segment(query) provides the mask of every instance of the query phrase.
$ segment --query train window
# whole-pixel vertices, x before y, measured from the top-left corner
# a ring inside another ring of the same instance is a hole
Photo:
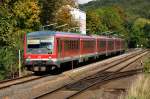
[[[108,41],[108,45],[112,50],[113,46],[113,41]]]
[[[99,48],[105,48],[106,46],[106,41],[100,41],[99,44]]]
[[[74,41],[74,49],[77,49],[77,41]]]
[[[83,43],[83,47],[86,48],[87,48],[87,41],[84,41]]]
[[[79,47],[79,41],[76,41],[76,49],[80,48]]]
[[[76,49],[78,49],[78,41],[76,41]]]
[[[76,48],[75,47],[75,41],[73,41],[73,44],[72,49]]]
[[[83,41],[83,48],[88,49],[96,47],[95,46],[95,41]]]
[[[76,41],[74,41],[74,49],[76,49],[77,43],[76,45]]]
[[[69,51],[72,47],[72,43],[69,39]]]
[[[79,41],[77,40],[65,40],[64,42],[65,50],[74,50],[79,48]]]
[[[64,42],[64,47],[66,51],[68,49],[67,44],[69,42],[65,41]]]
[[[78,41],[75,41],[75,49],[78,49]]]
[[[36,38],[38,39],[28,38],[27,41],[27,49],[28,53],[37,54],[52,54],[53,53],[54,41],[54,37],[51,37],[47,38]]]
[[[72,49],[72,42],[73,41],[69,40],[69,50]]]
[[[74,47],[74,41],[72,39],[71,43],[72,41],[71,45],[71,49],[75,48]]]
[[[72,41],[69,40],[69,50],[72,49]]]

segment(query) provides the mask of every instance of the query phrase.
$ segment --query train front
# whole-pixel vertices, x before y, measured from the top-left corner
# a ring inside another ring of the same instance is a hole
[[[24,63],[28,70],[35,72],[43,72],[51,70],[52,69],[56,67],[52,67],[56,64],[55,63],[53,60],[55,58],[54,51],[54,35],[50,35],[52,34],[48,32],[47,33],[43,32],[44,33],[40,32],[31,32],[33,33],[29,33],[25,36],[24,45]]]

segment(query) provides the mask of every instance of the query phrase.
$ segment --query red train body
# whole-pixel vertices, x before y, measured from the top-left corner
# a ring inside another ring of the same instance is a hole
[[[36,72],[39,71],[48,71],[54,68],[54,67],[58,67],[62,66],[59,64],[73,61],[82,62],[86,60],[87,60],[92,57],[95,58],[99,57],[101,55],[108,55],[119,52],[123,52],[125,50],[124,47],[124,40],[119,38],[110,37],[100,36],[88,36],[79,34],[67,33],[62,32],[46,31],[38,31],[36,32],[29,33],[25,36],[24,43],[24,63],[28,69],[29,70]]]

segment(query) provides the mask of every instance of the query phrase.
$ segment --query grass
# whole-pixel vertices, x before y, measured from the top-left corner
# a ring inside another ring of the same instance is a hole
[[[150,99],[150,57],[148,57],[144,62],[144,71],[145,73],[139,76],[132,85],[128,92],[127,96],[125,96],[125,99]]]
[[[149,75],[145,74],[147,75],[142,75],[139,77],[138,78],[132,86],[128,93],[128,96],[127,94],[126,99],[150,99],[150,76],[149,78],[150,75]]]
[[[150,73],[150,55],[144,62],[144,72],[146,73]]]

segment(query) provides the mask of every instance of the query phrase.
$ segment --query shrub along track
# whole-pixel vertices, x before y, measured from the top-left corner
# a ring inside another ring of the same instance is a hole
[[[123,77],[130,76],[134,74],[140,73],[142,72],[142,68],[126,71],[120,72],[124,69],[129,66],[137,60],[143,57],[147,52],[145,51],[141,51],[137,53],[135,53],[133,54],[121,59],[117,61],[116,60],[112,62],[109,64],[110,66],[106,68],[91,76],[89,76],[78,81],[72,84],[68,84],[62,87],[50,92],[45,94],[35,98],[41,99],[39,98],[44,99],[54,98],[55,96],[55,99],[67,99],[65,98],[69,99],[74,97],[78,95],[88,89],[100,83],[108,82],[108,81]],[[109,72],[110,69],[113,72]],[[76,89],[75,91],[72,89]]]

